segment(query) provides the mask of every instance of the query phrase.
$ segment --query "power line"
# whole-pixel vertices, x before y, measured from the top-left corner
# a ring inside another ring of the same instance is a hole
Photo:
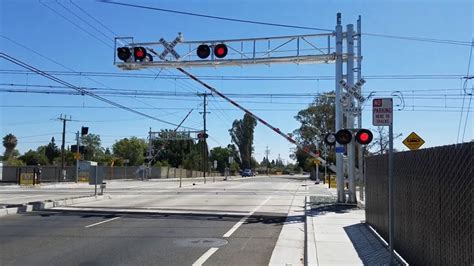
[[[46,60],[51,62],[64,68],[67,69],[73,73],[80,73],[73,69],[48,57],[24,45],[6,36],[0,34],[0,38],[1,37],[13,43],[18,46],[35,54]],[[105,87],[110,89],[110,87],[101,82],[87,76],[84,77],[95,83]],[[28,70],[24,70],[26,74],[27,73],[38,74],[36,73]]]
[[[243,23],[254,24],[269,26],[273,26],[291,28],[322,31],[329,32],[333,32],[333,30],[325,29],[321,28],[309,27],[293,25],[274,23],[264,22],[259,21],[247,20],[232,18],[224,17],[193,13],[167,9],[145,6],[130,4],[104,0],[97,0],[100,2],[131,7],[152,10],[178,14],[213,19],[228,21]]]
[[[190,100],[184,98],[192,98],[198,95],[195,93],[187,93],[185,92],[177,93],[170,91],[127,90],[115,89],[111,90],[105,89],[98,89],[87,87],[81,87],[81,89],[92,91],[97,95],[119,98],[132,98],[139,102],[149,106],[152,105],[137,99],[162,99],[184,101],[199,101],[197,100]],[[304,104],[308,102],[288,102],[289,99],[300,100],[314,99],[322,96],[321,94],[305,93],[258,93],[254,94],[236,93],[229,93],[226,95],[241,99],[270,99],[270,101],[247,101],[247,103],[280,104]],[[21,93],[36,94],[59,95],[84,96],[83,92],[64,90],[68,87],[61,86],[20,84],[5,84],[0,83],[0,86],[21,87],[28,87],[19,89],[15,88],[8,88],[0,87],[0,93]],[[429,93],[427,94],[420,93],[414,94],[410,94],[403,97],[406,99],[437,100],[455,100],[464,98],[458,93]],[[391,96],[389,92],[385,93],[377,91],[371,91],[379,96]],[[280,99],[285,99],[285,102],[276,101]],[[221,100],[214,100],[217,102],[225,102]],[[173,114],[165,112],[168,116]],[[173,99],[168,97],[177,97]]]
[[[75,6],[76,8],[80,10],[89,17],[99,24],[104,28],[110,32],[114,36],[119,36],[115,32],[108,27],[99,20],[97,19],[85,10],[78,5],[73,2],[75,1],[70,0],[71,4]]]
[[[464,141],[465,131],[466,133],[466,128],[468,123],[468,119],[470,111],[470,109],[472,98],[472,93],[470,94],[469,103],[467,109],[465,123],[463,132],[462,141]],[[470,53],[467,70],[467,76],[469,76],[471,63],[473,48],[471,45]],[[464,84],[463,86],[464,96],[466,96],[466,91],[467,83],[468,79],[466,79]],[[463,108],[464,106],[464,98],[463,100]],[[473,44],[474,44],[474,39],[472,40]],[[462,114],[461,112],[461,116],[462,118]]]
[[[0,108],[45,108],[82,109],[115,109],[118,107],[108,106],[99,106],[77,105],[0,105]],[[428,109],[410,110],[406,109],[400,110],[393,110],[399,112],[426,111],[455,112],[460,112],[460,106],[443,106],[439,105],[435,106],[425,106],[427,105],[408,106],[407,104],[406,108],[434,108],[432,109]],[[294,111],[301,111],[301,109],[293,108],[252,108],[252,110],[257,111],[281,112]],[[189,108],[171,107],[130,107],[138,110],[159,110],[163,109],[168,110],[189,110]],[[233,108],[223,108],[220,110],[241,112],[240,110]],[[371,108],[366,108],[362,111],[371,111]],[[217,111],[219,109],[207,109],[211,111],[215,110]],[[196,128],[191,130],[197,130]]]
[[[70,23],[72,24],[79,29],[103,44],[110,48],[113,48],[113,46],[112,46],[88,31],[83,28],[76,23],[65,16],[56,10],[47,5],[40,0],[38,0],[39,3],[47,8]]]
[[[102,101],[119,108],[142,116],[147,117],[156,121],[175,126],[177,126],[176,124],[163,120],[157,118],[125,106],[112,101],[88,91],[80,88],[67,82],[53,76],[43,72],[40,70],[17,59],[10,56],[4,53],[0,52],[0,57],[2,57],[6,60],[12,62],[12,63],[29,70],[37,73],[47,78],[77,91],[97,99],[98,100]]]
[[[166,9],[154,7],[131,4],[105,0],[99,0],[99,2],[130,7],[150,10],[171,13],[183,15],[199,17],[242,23],[270,26],[299,29],[320,31],[329,32],[334,32],[334,30],[314,27],[303,26],[286,24],[263,22],[264,21],[247,20],[227,17],[215,16],[203,14]],[[427,42],[436,43],[456,45],[466,46],[470,46],[474,45],[471,42],[454,40],[441,39],[429,38],[415,37],[399,36],[383,34],[375,33],[362,33],[362,35],[378,37],[399,39],[404,40]]]
[[[298,80],[305,81],[333,81],[336,76],[328,75],[280,75],[278,76],[266,75],[200,75],[199,78],[205,80],[221,80],[266,81]],[[43,71],[47,73],[58,76],[82,76],[87,77],[89,76],[115,78],[132,78],[155,79],[187,80],[191,79],[185,75],[173,74],[160,74],[157,78],[156,74],[132,73],[97,72],[89,71],[56,71]],[[453,79],[458,80],[467,76],[463,74],[383,74],[381,75],[365,75],[362,77],[366,80],[436,80],[441,79],[446,80]],[[35,74],[35,73],[24,70],[5,69],[0,70],[0,74],[16,74],[20,75]]]
[[[58,0],[56,0],[56,3],[66,10],[81,21],[88,25],[90,27],[97,31],[99,33],[107,39],[111,40],[113,41],[114,39],[107,35],[102,31],[78,15],[73,11],[65,6],[66,5],[61,4]]]

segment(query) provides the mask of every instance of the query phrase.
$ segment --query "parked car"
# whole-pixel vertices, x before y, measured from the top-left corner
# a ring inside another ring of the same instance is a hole
[[[252,169],[244,169],[241,174],[242,177],[250,177],[256,175],[250,170]]]

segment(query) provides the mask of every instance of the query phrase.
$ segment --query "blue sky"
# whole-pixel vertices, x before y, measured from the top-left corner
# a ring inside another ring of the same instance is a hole
[[[423,42],[368,36],[363,36],[363,76],[382,76],[404,75],[402,79],[368,78],[363,90],[366,96],[371,91],[377,96],[388,96],[395,91],[401,91],[405,99],[405,109],[395,112],[394,131],[404,135],[394,143],[398,150],[407,150],[400,142],[414,130],[426,141],[424,148],[450,144],[473,139],[473,102],[468,110],[471,96],[463,94],[461,76],[467,75],[470,47],[429,42]],[[362,15],[362,32],[401,36],[456,40],[470,42],[473,38],[473,1],[297,1],[248,1],[132,1],[137,4],[182,11],[243,19],[330,29],[335,29],[336,12],[342,12],[342,24],[356,24],[357,16]],[[105,39],[101,34],[75,17],[55,1],[2,0],[0,4],[0,51],[43,70],[69,71],[62,66],[53,63],[23,48],[4,37],[26,46],[75,71],[124,73],[113,65],[113,41]],[[85,96],[0,92],[0,136],[13,132],[19,139],[18,149],[21,153],[48,143],[52,135],[60,142],[61,123],[55,119],[61,114],[70,115],[74,121],[68,123],[66,140],[68,145],[74,143],[74,132],[84,125],[90,127],[90,132],[101,135],[104,147],[111,147],[115,140],[131,136],[145,137],[150,127],[157,131],[170,126],[118,109],[89,109],[80,106],[106,106],[106,104]],[[135,9],[92,1],[73,1],[120,36],[133,36],[136,41],[157,41],[162,37],[171,41],[181,31],[186,40],[227,39],[320,33],[315,31],[236,23],[147,10]],[[202,100],[198,97],[125,98],[112,95],[107,98],[127,106],[137,108],[160,108],[138,110],[176,124],[193,108],[193,112],[184,126],[202,128],[201,106]],[[319,93],[334,89],[334,80],[288,81],[252,81],[214,80],[206,81],[224,93]],[[203,88],[191,81],[178,80],[96,77],[60,76],[60,78],[78,86],[101,87],[141,90],[162,90],[182,92],[205,92]],[[261,99],[235,99],[240,103],[286,133],[291,132],[300,126],[293,117],[311,102],[311,98],[287,100]],[[285,65],[189,69],[197,75],[227,76],[234,75],[291,76],[297,75],[334,76],[334,64],[308,65]],[[230,144],[229,129],[233,120],[242,118],[244,113],[221,99],[210,97],[208,123],[210,147]],[[255,157],[261,162],[266,145],[271,150],[270,159],[281,158],[290,162],[289,153],[292,145],[263,125],[257,125],[255,133]],[[13,87],[6,84],[25,84],[58,85],[38,75],[0,73],[0,89],[31,88],[25,86]],[[108,31],[86,15],[69,1],[61,0],[60,3],[105,33],[110,35]],[[363,125],[371,129],[371,109],[368,105],[363,112]],[[22,69],[4,60],[0,60],[0,70],[19,70]],[[406,75],[431,75],[431,79],[407,79]],[[61,14],[96,37],[92,37],[64,19]],[[145,69],[126,73],[151,73]],[[165,74],[179,74],[176,70],[171,69]],[[443,78],[439,75],[455,75],[456,78]],[[472,82],[468,84],[472,93]]]

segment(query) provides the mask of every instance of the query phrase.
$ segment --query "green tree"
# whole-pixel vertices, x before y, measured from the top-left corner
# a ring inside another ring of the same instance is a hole
[[[226,170],[225,169],[228,165],[228,158],[230,157],[231,153],[229,149],[228,148],[218,147],[213,147],[215,148],[211,149],[209,158],[210,162],[217,161],[217,168],[216,170],[222,173]]]
[[[125,138],[120,140],[113,144],[112,149],[116,157],[119,157],[124,159],[128,159],[129,161],[128,165],[141,165],[144,160],[144,154],[147,146],[145,140],[134,137],[129,138]]]
[[[233,122],[232,127],[229,131],[232,140],[237,146],[240,152],[241,164],[242,169],[252,168],[252,154],[253,148],[254,130],[257,124],[256,119],[250,115],[246,113],[242,120],[236,120]]]
[[[17,145],[18,141],[16,137],[12,134],[11,133],[4,136],[3,141],[3,146],[5,147],[4,156],[4,160],[8,160],[12,155]]]
[[[104,150],[101,146],[101,140],[99,135],[93,134],[88,134],[81,137],[81,142],[84,147],[85,145],[84,159],[87,160],[96,161],[104,154]]]
[[[298,129],[293,132],[297,140],[303,145],[313,151],[315,151],[318,144],[321,151],[324,146],[324,134],[335,131],[335,101],[334,92],[329,92],[315,98],[308,108],[299,111],[295,118],[301,125]],[[291,157],[298,162],[298,166],[306,170],[309,170],[306,161],[310,156],[301,149],[295,149]],[[330,161],[333,160],[334,156],[333,152],[331,151],[328,157]]]
[[[53,164],[55,158],[56,158],[60,155],[60,151],[58,147],[56,146],[54,137],[52,137],[50,142],[45,148],[44,153],[46,157],[47,157],[50,164]]]
[[[47,165],[48,163],[48,159],[44,154],[40,153],[39,153],[36,151],[30,150],[23,155],[18,158],[27,164],[25,165],[39,165],[37,164],[43,165]]]
[[[14,157],[10,157],[5,163],[5,166],[23,166],[26,164],[21,160],[19,159]]]
[[[204,151],[208,152],[208,148],[204,146],[204,142],[202,141],[195,142],[191,139],[177,140],[172,140],[158,139],[153,142],[154,152],[154,157],[151,164],[155,164],[157,162],[166,162],[172,167],[183,167],[187,169],[198,170],[202,171],[204,168],[202,164]],[[162,130],[162,132],[169,132],[173,130]]]

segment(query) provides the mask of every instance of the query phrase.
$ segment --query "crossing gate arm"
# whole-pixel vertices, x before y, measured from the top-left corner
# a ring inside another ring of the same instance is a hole
[[[300,143],[295,140],[282,132],[277,128],[274,127],[256,115],[233,100],[223,94],[216,89],[204,82],[182,68],[178,67],[176,69],[189,77],[206,88],[220,97],[224,99],[236,107],[253,117],[261,123],[269,128],[284,138],[291,143],[294,144],[308,154],[319,161],[324,165],[328,164],[325,160]]]

